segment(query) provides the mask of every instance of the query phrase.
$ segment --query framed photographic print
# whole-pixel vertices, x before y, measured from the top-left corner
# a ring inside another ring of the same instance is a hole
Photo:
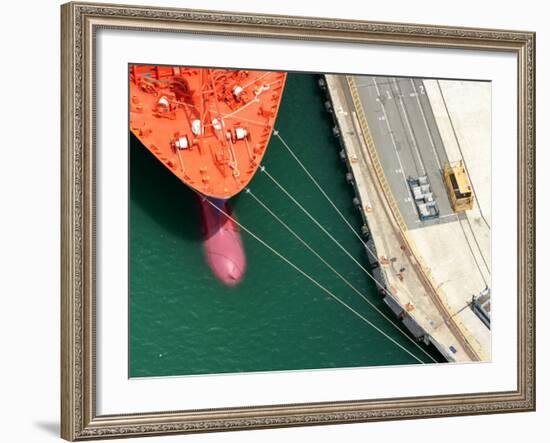
[[[324,424],[533,410],[535,406],[534,266],[535,36],[531,32],[460,28],[68,2],[62,9],[62,437],[69,440]]]

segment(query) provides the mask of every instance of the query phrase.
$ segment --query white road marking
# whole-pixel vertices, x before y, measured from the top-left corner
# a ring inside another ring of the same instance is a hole
[[[387,115],[384,104],[381,100],[380,102],[385,119],[383,120],[385,121],[394,147],[394,151],[396,154],[402,176],[404,181],[405,187],[407,194],[410,192],[408,182],[406,177],[403,171],[404,171],[403,165],[401,161],[400,155],[399,155],[396,142],[391,127],[387,118]],[[376,77],[372,77],[376,89],[377,95],[380,96],[380,90],[376,81]],[[416,208],[415,204],[411,200],[411,205],[413,209],[414,213],[416,213]]]
[[[426,170],[423,163],[416,141],[412,127],[407,114],[403,100],[403,98],[399,95],[399,100],[405,119],[411,138],[412,143],[418,158],[419,163],[421,167],[422,172],[425,176]],[[397,89],[398,87],[396,78],[392,80]]]
[[[424,124],[426,128],[433,152],[439,168],[441,170],[443,169],[438,156],[433,138],[430,131],[424,111],[419,98],[417,94],[416,97],[417,101],[420,109]],[[415,92],[417,91],[413,79],[410,79],[412,85]],[[423,85],[419,85],[422,86],[422,91],[423,89]]]
[[[445,215],[439,216],[439,219],[442,219],[450,217],[456,217],[458,221],[460,220],[456,213],[450,213]]]

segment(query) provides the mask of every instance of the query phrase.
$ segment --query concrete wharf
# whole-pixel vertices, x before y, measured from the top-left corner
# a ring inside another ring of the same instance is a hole
[[[432,114],[428,95],[421,80],[381,78],[358,76],[324,75],[335,123],[335,133],[341,140],[342,156],[349,168],[348,180],[353,184],[356,194],[355,201],[365,222],[364,231],[369,235],[367,256],[376,278],[385,289],[380,290],[386,303],[415,337],[434,344],[447,360],[461,362],[490,360],[490,332],[468,305],[472,295],[463,291],[443,291],[442,287],[446,282],[438,278],[441,274],[449,278],[452,289],[459,284],[464,272],[478,273],[472,267],[473,260],[464,260],[458,275],[453,275],[453,265],[438,267],[431,262],[426,262],[430,248],[437,248],[440,254],[452,254],[456,251],[463,251],[465,237],[447,234],[457,232],[457,225],[464,222],[450,208],[440,174],[441,164],[448,159],[445,143],[446,136],[439,136],[438,126],[445,124],[441,116]],[[428,175],[437,197],[441,216],[436,220],[420,221],[411,200],[406,177]],[[429,230],[445,229],[446,236],[438,239],[437,246],[429,242]],[[401,133],[389,127],[389,118],[399,119]],[[393,100],[390,106],[384,106],[383,100]],[[404,141],[408,142],[408,151],[403,150]],[[418,107],[415,112],[409,111],[413,105]],[[490,273],[484,280],[490,281]],[[481,247],[478,254],[483,255]]]

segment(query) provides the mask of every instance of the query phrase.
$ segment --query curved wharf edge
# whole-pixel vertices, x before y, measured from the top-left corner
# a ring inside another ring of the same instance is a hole
[[[349,86],[350,92],[359,122],[363,142],[366,144],[366,149],[371,165],[368,169],[372,169],[376,178],[374,182],[378,191],[383,197],[386,209],[394,226],[394,231],[407,250],[406,252],[415,259],[416,263],[413,262],[416,274],[426,289],[430,299],[448,327],[450,331],[463,348],[469,360],[476,361],[482,360],[471,344],[442,301],[435,285],[423,265],[421,260],[406,233],[407,228],[393,198],[376,152],[370,131],[360,103],[357,99],[357,92],[354,79],[348,76],[345,83]],[[354,100],[354,90],[356,95]]]

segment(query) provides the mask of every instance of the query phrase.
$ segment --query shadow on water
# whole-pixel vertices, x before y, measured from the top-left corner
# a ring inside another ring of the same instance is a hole
[[[193,241],[201,241],[200,219],[199,206],[196,195],[174,175],[167,170],[142,144],[134,135],[130,133],[130,198],[154,220],[172,233],[182,238]]]
[[[222,286],[203,263],[200,245],[200,205],[193,192],[164,167],[136,138],[131,136],[131,168],[132,230],[137,247],[132,248],[130,327],[130,374],[137,377],[304,369],[357,367],[416,363],[409,356],[337,303],[248,235],[242,234],[248,265],[246,276],[242,283],[231,289]],[[340,145],[332,133],[333,120],[324,107],[325,95],[319,92],[315,75],[290,74],[287,80],[276,127],[337,206],[354,231],[359,232],[363,223],[360,213],[353,203],[354,191],[346,180],[347,167],[339,158]],[[410,343],[343,282],[335,276],[249,196],[242,192],[231,199],[230,204],[239,222],[263,239],[388,334],[414,352]],[[383,301],[371,279],[328,239],[265,174],[256,174],[250,186],[254,193],[309,243],[376,306],[393,319],[393,314]],[[338,241],[359,263],[365,263],[365,249],[307,177],[278,138],[273,137],[262,162],[270,172]]]

